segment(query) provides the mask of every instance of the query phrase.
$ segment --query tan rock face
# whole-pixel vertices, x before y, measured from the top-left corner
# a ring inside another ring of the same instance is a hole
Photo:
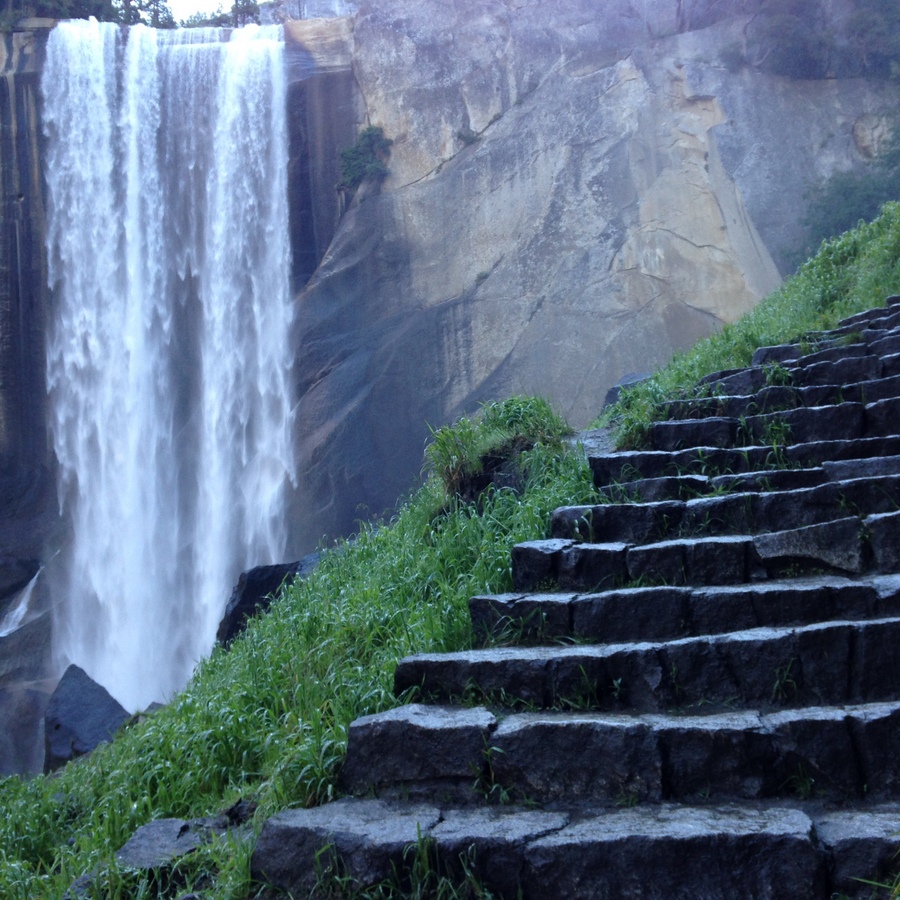
[[[298,441],[306,480],[301,493],[320,511],[313,536],[345,529],[358,503],[378,513],[416,478],[429,424],[440,425],[484,400],[521,391],[549,396],[577,426],[597,415],[606,390],[626,373],[653,370],[678,350],[742,315],[781,282],[776,264],[799,225],[804,190],[811,179],[859,161],[864,150],[853,126],[861,114],[881,115],[897,98],[897,88],[845,82],[793,82],[747,71],[732,75],[718,60],[718,50],[739,37],[742,19],[726,20],[702,31],[686,31],[671,2],[611,0],[600,13],[594,0],[561,0],[552,4],[513,0],[373,0],[361,3],[352,28],[352,64],[365,112],[360,124],[379,124],[393,141],[389,175],[378,194],[362,190],[344,217],[316,274],[300,296]],[[715,18],[709,8],[696,18],[706,24]]]
[[[857,119],[853,126],[853,137],[856,148],[862,157],[869,159],[875,159],[881,152],[884,146],[891,136],[892,131],[890,118],[884,115],[864,114]]]

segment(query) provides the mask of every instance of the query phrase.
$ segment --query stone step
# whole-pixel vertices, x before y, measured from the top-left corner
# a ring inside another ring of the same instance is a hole
[[[710,477],[727,474],[739,474],[787,466],[807,468],[822,466],[825,462],[857,460],[900,455],[900,435],[894,434],[859,440],[841,440],[796,444],[783,447],[763,446],[736,448],[694,447],[679,451],[644,450],[640,451],[620,451],[590,456],[589,461],[596,487],[633,482],[637,480],[686,475],[698,475]]]
[[[718,447],[801,444],[889,436],[896,428],[897,417],[900,412],[900,400],[893,397],[868,404],[846,402],[830,406],[802,407],[740,418],[716,416],[697,419],[680,419],[657,422],[651,426],[651,442],[654,450],[674,451],[696,447]]]
[[[788,798],[870,802],[895,797],[900,789],[900,759],[895,751],[900,735],[900,701],[853,706],[792,709],[766,713],[746,709],[699,715],[545,712],[516,714],[498,718],[485,708],[440,707],[415,704],[361,718],[351,723],[341,786],[351,794],[387,798],[423,798],[453,789],[462,802],[493,798],[518,802],[567,804],[586,802],[599,805]]]
[[[602,486],[598,489],[601,496],[614,503],[653,503],[665,500],[692,500],[701,497],[728,492],[792,491],[798,488],[815,487],[828,481],[846,481],[857,478],[900,474],[900,456],[875,456],[868,459],[827,460],[821,465],[803,469],[770,469],[726,475],[671,475]]]
[[[900,576],[890,575],[861,579],[821,576],[767,581],[735,586],[699,587],[636,587],[593,593],[511,593],[471,597],[469,606],[475,640],[482,644],[548,641],[568,638],[583,641],[616,643],[641,640],[659,641],[764,627],[796,626],[835,619],[852,620],[900,615]]]
[[[891,377],[900,374],[900,358],[898,354],[849,356],[836,352],[841,348],[832,348],[785,365],[791,384],[798,387],[820,386],[861,382],[867,380]],[[710,385],[715,392],[726,395],[753,394],[772,384],[774,375],[771,361],[763,365],[755,365],[745,368],[712,373],[700,379],[699,385]]]
[[[468,876],[496,896],[540,900],[550,897],[671,899],[677,898],[768,898],[772,900],[822,900],[831,896],[868,897],[872,889],[856,880],[889,875],[896,851],[897,808],[892,806],[824,812],[809,804],[773,805],[762,804],[685,806],[672,804],[601,811],[586,809],[551,811],[514,806],[459,809],[435,804],[349,798],[311,809],[292,809],[276,814],[265,823],[251,859],[251,879],[290,896],[314,896],[340,884],[344,892],[369,890],[393,879],[396,891],[411,897],[414,887],[409,878],[414,860],[427,856],[429,868],[457,880]]]
[[[827,469],[822,467],[783,469],[766,469],[754,472],[713,476],[697,475],[668,476],[603,486],[599,490],[600,495],[614,502],[655,502],[667,500],[687,500],[724,492],[746,492],[779,491],[818,486],[830,480],[840,480],[856,477],[852,464],[845,464],[844,468]],[[865,470],[860,470],[859,475],[894,474],[891,464],[873,465]]]
[[[863,328],[882,327],[892,327],[891,323],[898,314],[894,297],[886,298],[884,306],[870,309],[850,316],[841,321],[836,328],[832,330],[830,334],[839,334]]]
[[[900,375],[848,384],[832,384],[802,388],[789,385],[768,386],[751,395],[726,396],[719,395],[670,401],[664,407],[665,420],[698,419],[709,417],[739,418],[769,413],[776,413],[798,408],[832,406],[846,402],[869,403],[900,396]],[[900,344],[900,333],[894,337]]]
[[[728,493],[683,501],[675,500],[644,503],[610,503],[585,506],[559,507],[551,516],[551,538],[598,544],[623,543],[637,545],[684,537],[762,534],[831,522],[853,515],[863,518],[877,514],[894,513],[900,506],[900,475],[888,474],[829,482],[815,487],[781,491]]]
[[[663,642],[483,649],[443,654],[420,654],[400,660],[395,673],[396,695],[438,702],[469,700],[512,708],[607,710],[668,712],[674,709],[783,706],[862,704],[890,700],[896,695],[895,678],[900,659],[900,619],[893,617],[862,621],[839,620],[796,627],[759,628]]]
[[[891,534],[900,514],[892,512],[884,522],[879,519],[848,516],[810,526],[760,534],[678,538],[641,544],[576,542],[572,540],[550,539],[515,544],[512,553],[513,588],[517,591],[557,590],[566,591],[595,591],[633,585],[731,585],[789,574],[816,574],[825,571],[853,574],[894,571],[899,550]],[[879,537],[891,542],[875,558],[870,550],[872,528],[877,526]]]
[[[580,798],[600,805],[671,802],[696,803],[741,799],[794,798],[839,801],[872,801],[895,798],[900,787],[900,763],[894,750],[900,734],[900,702],[854,706],[794,709],[762,714],[755,711],[731,711],[707,715],[640,715],[584,713],[527,713],[506,717],[486,737],[490,750],[485,781],[506,797],[519,802],[577,802]]]

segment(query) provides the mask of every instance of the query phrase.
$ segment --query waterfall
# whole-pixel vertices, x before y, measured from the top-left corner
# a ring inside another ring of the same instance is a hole
[[[47,240],[53,308],[46,347],[51,439],[58,463],[60,505],[69,531],[50,575],[54,604],[54,648],[60,663],[76,662],[131,710],[168,697],[186,683],[197,660],[208,653],[232,585],[243,568],[284,560],[287,538],[285,508],[294,472],[290,439],[291,297],[287,181],[287,126],[282,34],[277,26],[223,32],[217,29],[166,31],[76,21],[60,23],[50,35],[42,84],[46,144]]]

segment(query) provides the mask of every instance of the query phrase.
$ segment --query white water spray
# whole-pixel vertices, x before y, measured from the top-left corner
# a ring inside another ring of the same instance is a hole
[[[241,569],[283,560],[286,542],[285,506],[294,471],[290,442],[290,256],[287,195],[287,135],[283,44],[278,27],[236,29],[228,40],[216,29],[167,32],[136,26],[126,30],[92,21],[62,23],[51,32],[42,84],[47,145],[48,247],[54,310],[48,336],[47,363],[52,439],[59,466],[59,496],[72,531],[51,579],[55,603],[54,642],[61,662],[75,661],[132,710],[168,696],[185,684],[196,661],[208,652],[231,587]]]

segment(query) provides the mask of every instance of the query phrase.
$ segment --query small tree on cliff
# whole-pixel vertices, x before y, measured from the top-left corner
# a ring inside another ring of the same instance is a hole
[[[385,177],[388,172],[386,161],[390,154],[390,148],[393,142],[384,135],[383,129],[379,126],[368,126],[361,132],[353,145],[341,151],[341,181],[338,185],[339,190],[354,191],[365,179],[376,181]]]

